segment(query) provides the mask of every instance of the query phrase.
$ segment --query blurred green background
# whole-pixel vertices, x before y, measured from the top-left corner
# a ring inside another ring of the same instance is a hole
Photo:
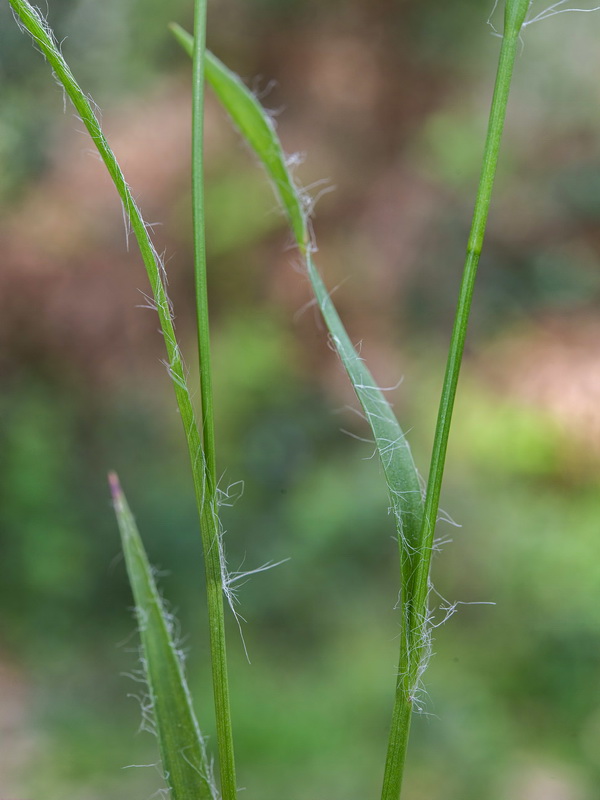
[[[185,451],[153,312],[143,309],[146,280],[134,245],[128,251],[118,199],[47,68],[0,3],[0,335],[0,520],[2,555],[0,654],[0,796],[20,800],[149,798],[161,783],[157,769],[124,767],[156,763],[155,741],[138,730],[140,686],[127,677],[138,665],[130,598],[106,485],[107,469],[118,470],[153,562],[164,571],[163,590],[179,617],[201,724],[213,732],[200,545]],[[434,560],[434,582],[441,596],[467,604],[436,633],[423,715],[415,720],[406,779],[406,800],[595,800],[600,797],[600,227],[600,15],[565,14],[526,30],[515,82],[449,454],[443,507],[462,527],[440,523],[439,536],[452,540]],[[207,206],[219,463],[222,485],[244,493],[224,514],[231,568],[290,558],[288,563],[250,580],[240,591],[248,664],[236,625],[230,620],[232,694],[240,783],[248,800],[366,800],[379,794],[397,656],[397,548],[373,446],[346,435],[366,436],[342,369],[329,348],[269,185],[210,96],[207,111]],[[257,91],[274,114],[287,151],[307,154],[296,175],[318,200],[314,221],[320,266],[354,340],[393,401],[424,474],[472,206],[499,43],[485,23],[493,3],[470,0],[220,0],[209,5],[209,45]],[[167,261],[179,333],[194,364],[189,195],[189,63],[166,32],[169,20],[190,26],[192,0],[48,0],[49,19],[78,78],[102,108],[105,128]]]

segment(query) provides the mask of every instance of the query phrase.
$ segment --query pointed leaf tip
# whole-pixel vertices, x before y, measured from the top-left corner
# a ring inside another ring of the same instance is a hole
[[[117,473],[113,471],[109,471],[108,476],[108,481],[110,489],[113,502],[115,505],[121,503],[123,495],[119,479]]]

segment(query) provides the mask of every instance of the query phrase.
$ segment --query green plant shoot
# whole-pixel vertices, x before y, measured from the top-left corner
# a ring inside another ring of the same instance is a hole
[[[195,287],[201,393],[201,425],[195,415],[166,287],[164,270],[122,172],[104,136],[92,105],[74,78],[41,14],[26,0],[8,0],[16,16],[43,53],[90,134],[115,185],[137,240],[154,297],[167,354],[167,363],[184,429],[190,459],[204,553],[220,780],[219,794],[192,705],[167,613],[158,592],[137,528],[115,473],[109,479],[139,625],[152,706],[166,780],[174,800],[236,800],[237,792],[226,655],[223,594],[227,592],[227,577],[223,557],[217,497],[217,482],[204,223],[204,86],[205,78],[264,168],[286,214],[332,342],[347,373],[373,435],[382,466],[393,511],[400,553],[400,653],[381,796],[381,800],[398,800],[401,793],[412,714],[429,653],[431,630],[429,603],[431,560],[451,425],[479,261],[482,252],[519,39],[533,0],[505,0],[503,35],[478,188],[440,400],[426,491],[422,487],[407,439],[386,398],[351,341],[316,266],[306,198],[296,184],[271,118],[243,82],[206,48],[206,0],[194,0],[194,37],[172,24],[172,32],[192,58],[192,200]]]
[[[203,444],[193,409],[180,347],[175,334],[170,303],[166,290],[163,265],[152,243],[146,226],[117,161],[103,133],[90,101],[76,81],[49,28],[37,10],[26,0],[9,0],[17,18],[24,29],[30,34],[50,65],[89,133],[114,183],[136,238],[152,290],[167,353],[167,366],[172,382],[188,448],[200,524],[205,566],[211,658],[222,790],[224,800],[232,800],[236,795],[226,654],[224,616],[224,569],[221,544],[221,533],[215,487],[209,478]]]
[[[142,646],[142,654],[151,702],[152,725],[156,729],[165,779],[171,792],[172,800],[216,800],[217,794],[204,741],[195,716],[180,657],[173,639],[170,620],[159,593],[134,519],[115,473],[110,473],[109,481],[130,583],[133,593]]]

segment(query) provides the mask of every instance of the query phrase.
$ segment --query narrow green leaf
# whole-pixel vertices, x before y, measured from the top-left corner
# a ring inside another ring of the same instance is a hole
[[[193,709],[181,662],[172,636],[172,623],[157,589],[149,563],[134,519],[115,473],[110,473],[109,481],[130,583],[132,589],[142,645],[144,666],[148,683],[153,716],[159,743],[165,778],[174,800],[214,800],[217,796],[204,742]]]
[[[410,603],[410,594],[407,590],[415,571],[418,554],[418,537],[421,524],[423,507],[421,485],[408,442],[388,402],[354,347],[342,323],[314,262],[308,217],[302,194],[294,182],[280,141],[269,115],[236,74],[229,70],[215,55],[206,50],[205,75],[216,95],[262,163],[271,179],[276,193],[287,215],[307,270],[320,309],[335,347],[348,374],[372,431],[383,466],[400,539],[404,590],[404,600]],[[170,29],[189,55],[193,54],[193,38],[178,25],[172,24]]]
[[[419,617],[414,607],[415,582],[420,572],[420,564],[427,556],[423,551],[424,538],[420,535],[423,518],[423,496],[420,481],[407,440],[387,400],[353,345],[338,314],[312,257],[313,248],[305,201],[292,176],[280,141],[270,117],[240,79],[211,53],[206,50],[205,75],[216,95],[265,168],[272,182],[275,192],[287,215],[306,268],[316,299],[333,343],[349,377],[372,431],[383,467],[398,534],[401,581],[398,605],[400,609],[400,652],[394,704],[384,779],[384,797],[392,797],[395,786],[401,782],[413,704],[413,688],[421,657],[421,648],[412,646],[412,625]],[[174,24],[170,28],[188,54],[193,55],[194,40],[186,31]]]
[[[191,465],[196,501],[199,515],[205,565],[211,659],[219,760],[222,772],[224,763],[226,772],[222,784],[224,800],[232,800],[236,796],[226,651],[223,591],[224,587],[219,540],[220,532],[215,487],[208,474],[210,467],[196,418],[187,381],[187,372],[175,331],[171,303],[167,294],[165,267],[154,246],[143,218],[112,150],[104,135],[98,118],[89,98],[77,82],[62,54],[53,32],[39,11],[27,0],[9,0],[18,23],[31,37],[49,64],[91,137],[117,190],[140,250],[152,291],[167,354],[166,366],[171,379],[186,439]]]

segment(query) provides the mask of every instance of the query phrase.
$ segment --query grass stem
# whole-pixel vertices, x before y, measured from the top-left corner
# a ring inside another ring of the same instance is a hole
[[[388,748],[384,771],[382,798],[399,798],[401,790],[413,708],[413,702],[407,680],[405,660],[401,653],[399,672],[397,679],[396,692],[388,741]]]
[[[192,69],[192,203],[195,289],[200,369],[203,441],[208,477],[216,488],[216,459],[210,346],[205,233],[204,177],[204,98],[207,0],[195,0],[194,33],[194,43]]]
[[[495,88],[490,115],[482,169],[458,300],[439,408],[431,460],[420,539],[422,554],[417,577],[413,610],[413,631],[418,628],[418,617],[423,616],[428,592],[428,579],[434,533],[439,509],[439,502],[451,423],[459,375],[463,356],[476,275],[487,223],[493,187],[518,41],[518,35],[512,34],[503,37]]]
[[[218,522],[216,458],[208,302],[205,230],[204,182],[204,98],[207,0],[194,0],[194,45],[192,57],[192,209],[194,256],[194,272],[202,417],[202,435],[206,475],[206,502],[212,510],[216,526]],[[207,596],[209,615],[210,643],[221,791],[223,800],[235,800],[237,793],[233,735],[230,706],[225,634],[222,576],[217,579],[207,570]]]
[[[465,343],[477,269],[484,239],[505,119],[520,31],[529,5],[528,0],[507,1],[505,17],[505,26],[489,120],[480,179],[469,239],[439,407],[419,542],[419,554],[412,597],[410,602],[408,632],[409,640],[406,646],[410,657],[406,682],[401,671],[398,680],[383,783],[382,800],[398,800],[401,791],[403,771],[408,738],[412,702],[421,675],[423,659],[427,657],[429,576],[432,550],[452,416]]]

